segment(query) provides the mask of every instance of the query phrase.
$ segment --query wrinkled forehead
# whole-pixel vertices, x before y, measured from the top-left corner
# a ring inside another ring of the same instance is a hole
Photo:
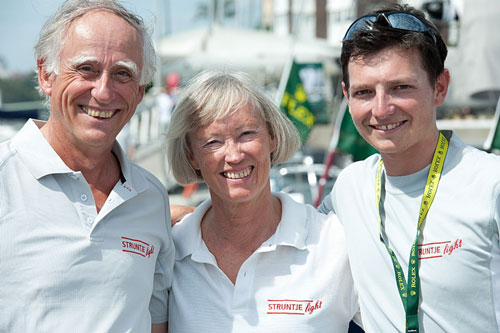
[[[97,51],[101,50],[104,51],[109,49],[115,51],[119,51],[132,57],[137,55],[141,60],[143,51],[143,37],[139,31],[130,23],[122,17],[111,11],[103,9],[95,9],[77,18],[68,26],[63,43],[63,48],[70,43],[76,47],[91,46],[95,46]]]

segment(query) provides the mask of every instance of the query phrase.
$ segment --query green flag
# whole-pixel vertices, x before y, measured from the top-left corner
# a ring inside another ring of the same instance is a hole
[[[335,129],[337,137],[332,137],[333,142],[331,142],[331,149],[335,149],[339,151],[351,154],[354,161],[362,160],[371,155],[378,152],[377,150],[367,143],[364,139],[358,132],[352,120],[345,98],[341,105],[335,126]]]
[[[316,63],[297,63],[298,71],[303,85],[307,95],[307,99],[310,107],[310,110],[313,114],[315,118],[315,126],[318,124],[329,124],[331,116],[326,98],[326,92],[324,80],[325,80],[325,71],[321,62]]]
[[[288,116],[299,132],[302,142],[304,143],[308,136],[315,122],[315,118],[308,103],[307,96],[300,78],[297,64],[293,60],[289,76],[281,102],[281,110]]]
[[[340,130],[340,137],[338,145],[338,150],[348,153],[352,155],[354,161],[362,160],[371,155],[378,152],[371,145],[367,143],[364,139],[358,132],[352,120],[350,113],[346,111],[344,116],[342,122]]]
[[[500,127],[498,122],[497,121],[495,132],[492,143],[491,149],[494,150],[500,150]]]
[[[325,165],[325,169],[318,187],[318,194],[313,205],[317,208],[323,198],[323,192],[326,182],[329,177],[329,170],[333,163],[337,152],[349,153],[354,161],[362,160],[371,155],[378,152],[373,147],[366,142],[358,132],[352,120],[346,99],[344,98],[339,108],[334,125],[334,130],[331,138]]]

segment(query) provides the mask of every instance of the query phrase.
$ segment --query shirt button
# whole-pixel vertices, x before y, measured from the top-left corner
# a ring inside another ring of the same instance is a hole
[[[87,224],[91,225],[93,221],[94,220],[90,217],[88,217],[87,220]]]
[[[80,197],[83,202],[87,201],[88,198],[86,194],[82,194],[81,197]]]

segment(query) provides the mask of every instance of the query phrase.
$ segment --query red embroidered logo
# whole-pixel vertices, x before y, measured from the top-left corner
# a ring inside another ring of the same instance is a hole
[[[440,258],[444,255],[450,255],[457,249],[462,248],[462,239],[456,239],[454,243],[451,241],[437,242],[418,245],[418,252],[419,260],[425,259]]]
[[[149,244],[143,241],[129,238],[121,236],[122,242],[122,251],[137,254],[143,257],[148,257],[148,258],[153,254],[155,249],[153,245],[149,245]]]
[[[277,314],[292,315],[300,315],[311,314],[315,311],[321,309],[322,305],[322,301],[318,300],[291,300],[287,299],[279,300],[268,299],[268,310],[267,314],[271,314],[273,315]]]

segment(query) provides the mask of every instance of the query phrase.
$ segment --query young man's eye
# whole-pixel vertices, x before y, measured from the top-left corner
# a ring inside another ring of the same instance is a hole
[[[410,87],[410,85],[407,85],[404,84],[396,86],[396,89],[399,90],[409,89]]]
[[[354,92],[354,96],[362,96],[370,93],[370,90],[366,89],[361,89],[363,90],[358,90]]]

